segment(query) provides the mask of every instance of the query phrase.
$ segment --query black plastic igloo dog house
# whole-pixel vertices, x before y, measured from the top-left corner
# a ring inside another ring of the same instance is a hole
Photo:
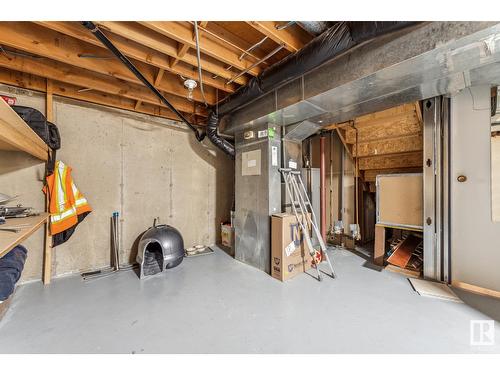
[[[154,225],[143,234],[139,242],[137,258],[136,259],[140,266],[140,277],[141,279],[158,273],[170,268],[176,267],[182,262],[184,255],[184,246],[183,239],[179,231],[173,227],[168,225]]]

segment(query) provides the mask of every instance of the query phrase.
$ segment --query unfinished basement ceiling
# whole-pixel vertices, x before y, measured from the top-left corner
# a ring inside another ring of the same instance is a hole
[[[107,50],[95,36],[78,22],[0,22],[0,83],[12,85],[44,92],[50,90],[57,95],[118,108],[174,119],[178,119],[174,114]],[[202,77],[207,105],[214,105],[269,67],[297,51],[315,37],[298,23],[286,21],[213,22],[202,21],[198,23]],[[146,78],[155,85],[174,106],[195,124],[205,124],[208,113],[199,85],[198,66],[194,22],[95,22],[123,54],[127,56]],[[190,99],[184,83],[188,79],[196,80],[198,84]]]

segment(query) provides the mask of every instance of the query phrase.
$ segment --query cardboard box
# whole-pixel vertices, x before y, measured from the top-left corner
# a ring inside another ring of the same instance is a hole
[[[312,264],[312,258],[303,238],[300,228],[294,215],[289,213],[282,213],[278,214],[274,214],[271,219],[271,275],[278,280],[285,281],[293,277],[310,269]]]
[[[230,248],[232,247],[233,239],[233,229],[230,224],[221,224],[221,241],[222,245]]]

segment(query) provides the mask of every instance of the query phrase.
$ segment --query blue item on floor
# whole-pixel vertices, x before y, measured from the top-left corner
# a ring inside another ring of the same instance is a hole
[[[14,292],[15,286],[21,275],[27,256],[27,249],[20,245],[18,245],[0,259],[0,301],[4,301]]]

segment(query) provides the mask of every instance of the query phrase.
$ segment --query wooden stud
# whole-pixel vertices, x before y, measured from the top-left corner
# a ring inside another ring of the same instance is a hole
[[[196,44],[193,38],[192,26],[187,22],[155,21],[148,21],[146,22],[138,22],[142,25],[156,32],[192,48],[196,48]],[[220,42],[209,38],[205,38],[203,43],[200,43],[200,51],[204,54],[224,63],[232,66],[240,70],[244,70],[250,67],[253,63],[243,59],[239,60],[240,52],[232,48],[225,46]],[[249,74],[256,76],[261,72],[261,68],[255,67],[248,71]],[[177,55],[176,58],[180,58],[185,57]],[[203,62],[203,66],[205,67],[205,62]]]
[[[164,74],[164,70],[163,69],[159,69],[155,79],[154,84],[155,86],[159,86],[162,80]]]
[[[110,33],[105,34],[117,48],[124,54],[129,57],[156,67],[164,69],[172,73],[193,79],[198,79],[198,73],[192,68],[196,61],[196,56],[187,56],[179,60],[184,63],[171,66],[168,60],[168,56],[177,56],[177,46],[169,45],[165,47],[169,53],[165,53],[148,47],[129,39]],[[79,23],[65,22],[42,21],[36,23],[48,29],[53,30],[98,47],[102,47],[102,43],[89,32],[82,32],[82,27]],[[229,93],[234,92],[238,86],[234,84],[226,85],[224,80],[212,78],[212,74],[206,72],[202,72],[204,83],[207,85]],[[247,81],[243,78],[237,83],[243,84]]]
[[[173,67],[183,58],[190,48],[190,44],[184,44],[179,42],[179,45],[177,57],[173,59],[173,60],[169,66]],[[198,24],[202,27],[205,27],[208,23],[208,21],[202,21]],[[195,41],[196,37],[194,30],[193,29],[192,35],[193,41],[194,39]],[[201,40],[201,35],[199,35],[199,39]]]
[[[343,144],[346,151],[351,159],[353,159],[353,156],[351,151],[348,145],[345,140],[345,136],[342,134],[342,130],[338,128],[336,128],[336,131],[342,143]]]
[[[51,281],[52,269],[52,237],[50,234],[50,215],[46,221],[44,227],[45,232],[44,243],[44,251],[43,272],[42,276],[44,285],[48,285]],[[52,122],[54,121],[53,112],[54,108],[53,99],[53,84],[50,79],[46,79],[46,117],[47,121]],[[45,208],[46,212],[49,212],[49,198],[47,194],[45,196]]]
[[[385,249],[385,227],[380,225],[376,225],[375,228],[375,238],[374,253],[373,260],[374,264],[378,265],[379,266],[383,266],[384,261]]]
[[[423,123],[422,113],[421,109],[419,101],[415,102],[415,110],[418,121],[421,125],[422,127]]]

